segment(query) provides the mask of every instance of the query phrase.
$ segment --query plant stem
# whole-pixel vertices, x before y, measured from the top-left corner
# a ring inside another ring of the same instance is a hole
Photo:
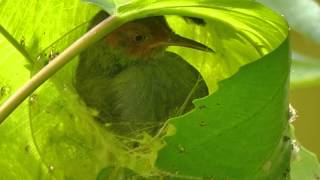
[[[122,19],[115,16],[110,16],[100,23],[85,34],[76,41],[55,58],[46,66],[37,73],[27,82],[18,90],[6,101],[0,107],[0,124],[8,117],[15,108],[19,105],[30,95],[42,84],[60,69],[70,61],[78,54],[83,50],[104,36],[105,34],[110,32],[122,24]]]

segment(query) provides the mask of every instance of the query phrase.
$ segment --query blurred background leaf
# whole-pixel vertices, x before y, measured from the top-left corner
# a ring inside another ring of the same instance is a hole
[[[292,60],[291,79],[291,87],[294,88],[300,88],[312,86],[316,86],[320,85],[320,61],[315,59],[311,59],[310,57],[305,57],[300,55],[296,53],[295,52],[292,56]]]
[[[288,21],[291,27],[296,31],[300,32],[314,41],[320,43],[320,8],[317,2],[313,0],[258,0],[258,2],[260,2],[266,5],[280,13],[284,15]]]

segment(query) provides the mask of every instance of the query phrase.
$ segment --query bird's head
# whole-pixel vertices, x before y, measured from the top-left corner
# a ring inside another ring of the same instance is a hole
[[[106,36],[105,40],[109,47],[114,49],[118,49],[122,52],[129,57],[136,59],[148,59],[148,57],[162,51],[169,46],[181,46],[206,51],[214,51],[206,46],[193,40],[188,39],[180,36],[176,34],[170,29],[165,20],[164,17],[156,16],[158,17],[152,17],[141,19],[126,23]]]

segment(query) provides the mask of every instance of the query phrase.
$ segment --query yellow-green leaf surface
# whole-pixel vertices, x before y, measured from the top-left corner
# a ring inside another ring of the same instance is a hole
[[[36,174],[42,175],[46,168],[41,165],[38,154],[36,153],[33,142],[32,133],[29,124],[29,116],[28,103],[24,102],[10,117],[14,117],[2,124],[0,128],[1,140],[0,146],[1,148],[0,153],[1,157],[0,164],[0,173],[3,177],[7,177],[10,179],[17,179],[23,176],[27,179],[31,179]],[[1,52],[5,52],[5,56],[1,55],[0,66],[0,87],[1,91],[0,96],[0,102],[2,102],[6,97],[17,89],[24,81],[28,80],[30,73],[26,71],[24,57],[18,53],[10,43],[6,41],[4,37],[0,34],[0,46]],[[14,64],[14,68],[8,68],[13,66]],[[2,50],[6,48],[6,51]]]
[[[60,74],[44,85],[16,110],[0,127],[1,140],[0,144],[1,148],[0,175],[6,179],[94,179],[100,170],[106,165],[112,151],[106,142],[112,142],[101,128],[83,111],[76,96],[72,92],[72,71],[67,67]],[[50,0],[46,1],[30,1],[0,1],[0,24],[18,43],[17,49],[25,49],[28,55],[28,59],[22,56],[9,42],[8,37],[0,36],[0,50],[1,54],[0,65],[1,103],[19,87],[30,78],[30,74],[36,71],[57,53],[61,51],[84,33],[86,29],[85,23],[98,11],[96,7],[84,4],[77,0],[69,1]]]
[[[171,48],[167,49],[180,55],[200,71],[209,87],[211,95],[201,100],[196,101],[196,109],[188,114],[170,121],[171,126],[175,129],[175,134],[164,139],[166,145],[157,156],[157,149],[163,146],[156,143],[150,145],[154,151],[149,154],[130,154],[120,147],[115,139],[90,117],[92,112],[83,106],[73,88],[73,76],[76,60],[69,64],[38,90],[0,126],[0,133],[4,139],[0,143],[1,148],[0,173],[5,175],[6,179],[92,179],[98,177],[111,177],[120,168],[132,170],[134,175],[153,176],[163,176],[174,178],[201,178],[205,177],[219,179],[283,179],[288,175],[290,148],[290,141],[284,141],[287,128],[287,92],[289,69],[287,26],[283,18],[261,5],[250,0],[200,0],[181,0],[177,1],[165,0],[134,0],[130,1],[118,0],[90,1],[97,4],[124,23],[131,20],[149,16],[164,15],[169,25],[176,33],[196,40],[214,49],[217,53],[211,54],[183,48]],[[97,8],[77,0],[11,1],[0,1],[0,24],[16,41],[16,50],[7,36],[0,37],[0,67],[1,103],[35,72],[53,57],[86,31],[86,23],[98,12]],[[201,18],[206,22],[203,26],[188,22],[182,16]],[[29,56],[21,56],[21,49],[25,49]],[[110,175],[104,175],[114,168]]]

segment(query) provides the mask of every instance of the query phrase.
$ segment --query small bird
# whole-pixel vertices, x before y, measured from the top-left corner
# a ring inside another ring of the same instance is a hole
[[[156,16],[132,21],[127,23],[110,33],[81,53],[75,76],[75,87],[79,95],[88,106],[98,111],[97,119],[104,123],[108,123],[111,131],[122,136],[133,136],[143,132],[153,135],[161,128],[167,119],[180,115],[189,111],[193,108],[192,99],[199,98],[208,95],[208,88],[197,70],[178,55],[174,53],[166,51],[167,46],[178,46],[187,47],[204,51],[213,51],[204,45],[195,41],[179,36],[172,31],[166,22],[163,16]],[[92,19],[89,28],[97,24],[107,17],[107,13],[101,11]]]

